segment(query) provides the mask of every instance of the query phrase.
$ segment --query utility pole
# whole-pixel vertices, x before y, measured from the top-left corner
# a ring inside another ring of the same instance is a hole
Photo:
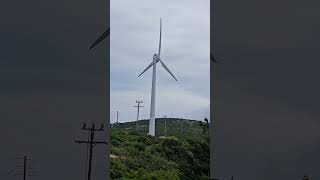
[[[303,178],[303,180],[309,180],[308,176],[305,174]]]
[[[97,129],[96,130],[95,125],[93,122],[91,128],[87,128],[86,125],[86,123],[83,123],[82,130],[90,131],[90,140],[85,141],[81,140],[75,140],[74,142],[81,144],[83,143],[85,144],[89,144],[89,162],[88,173],[88,177],[87,175],[88,180],[92,179],[91,178],[92,161],[93,149],[97,144],[108,144],[107,142],[99,141],[94,141],[94,135],[95,131],[104,131],[104,126],[105,125],[101,124],[101,127]]]
[[[182,136],[183,130],[183,119],[181,119],[181,126],[180,133]]]
[[[167,116],[164,116],[164,133],[166,137],[166,122]]]
[[[137,116],[136,127],[136,131],[138,131],[138,127],[139,115],[139,111],[140,107],[144,107],[139,105],[144,102],[140,101],[141,100],[136,100],[136,102],[138,105],[137,106],[133,106],[133,107],[137,107]]]
[[[117,111],[117,125],[119,122],[119,111]]]
[[[208,136],[210,136],[210,125],[209,121],[205,116],[204,121],[206,122],[207,128]],[[232,177],[233,179],[233,176]]]
[[[23,158],[16,158],[19,159],[23,159],[23,167],[21,166],[17,166],[15,167],[22,168],[23,168],[23,174],[15,174],[15,176],[18,175],[22,175],[23,180],[26,180],[26,177],[29,176],[33,176],[29,174],[26,173],[28,173],[27,170],[31,168],[28,168],[27,163],[27,161],[29,161],[32,159],[28,158],[27,157],[25,154]]]
[[[26,173],[27,159],[25,154],[24,159],[24,167],[23,180],[26,180]]]

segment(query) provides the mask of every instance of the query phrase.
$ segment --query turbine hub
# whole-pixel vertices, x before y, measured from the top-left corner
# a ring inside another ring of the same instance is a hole
[[[153,60],[158,61],[160,60],[160,58],[158,54],[154,54],[153,59]]]

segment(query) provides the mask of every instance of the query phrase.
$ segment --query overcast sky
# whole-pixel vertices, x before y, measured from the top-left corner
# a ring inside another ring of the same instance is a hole
[[[161,58],[177,78],[178,83],[170,76],[160,64],[157,64],[156,110],[156,117],[168,116],[175,117],[180,117],[201,120],[205,117],[209,117],[210,97],[210,72],[209,61],[210,39],[210,13],[209,0],[203,0],[202,3],[192,0],[180,0],[176,1],[168,0],[113,0],[110,5],[111,7],[110,17],[111,27],[110,51],[111,63],[111,122],[116,122],[116,111],[120,110],[120,122],[136,120],[137,109],[132,106],[136,105],[135,101],[139,99],[143,101],[140,119],[149,118],[151,95],[152,67],[140,77],[136,77],[151,63],[154,53],[158,51],[160,18],[161,16],[163,25]]]

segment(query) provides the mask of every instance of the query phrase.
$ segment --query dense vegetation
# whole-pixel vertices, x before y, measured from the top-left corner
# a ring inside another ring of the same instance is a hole
[[[131,180],[135,179],[140,180],[195,180],[208,179],[209,165],[209,143],[208,128],[206,124],[202,122],[180,119],[171,119],[167,118],[166,123],[167,136],[164,136],[164,119],[157,119],[156,137],[146,136],[148,120],[139,121],[140,128],[136,131],[136,126],[135,122],[114,125],[111,137],[112,146],[111,151],[112,156],[111,165],[111,179],[116,180]]]

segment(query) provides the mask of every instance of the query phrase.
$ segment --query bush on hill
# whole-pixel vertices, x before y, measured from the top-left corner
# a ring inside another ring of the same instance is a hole
[[[111,140],[112,144],[111,153],[119,158],[111,159],[111,179],[116,180],[166,180],[182,180],[208,179],[209,165],[209,137],[206,129],[199,125],[201,131],[195,136],[182,135],[178,136],[156,137],[149,136],[141,133],[133,132],[126,132],[122,130],[112,130]]]

